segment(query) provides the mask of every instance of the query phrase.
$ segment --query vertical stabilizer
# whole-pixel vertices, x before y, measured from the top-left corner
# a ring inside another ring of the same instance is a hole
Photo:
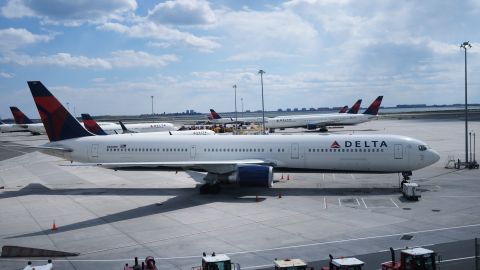
[[[26,116],[21,110],[16,107],[12,106],[10,109],[14,118],[16,124],[30,124],[34,123],[31,119]]]
[[[342,107],[338,113],[346,113],[348,109],[348,106],[346,105],[343,107]]]
[[[368,108],[363,114],[372,115],[377,115],[380,108],[383,97],[384,96],[378,96]]]
[[[87,131],[66,109],[52,94],[40,81],[27,81],[28,85],[31,91],[34,100],[50,141],[57,141],[88,136],[93,136],[93,134]]]
[[[81,114],[83,122],[84,125],[86,129],[96,135],[108,135],[98,124],[89,114]]]
[[[350,109],[347,113],[350,114],[357,114],[360,108],[362,101],[362,99],[359,99]]]

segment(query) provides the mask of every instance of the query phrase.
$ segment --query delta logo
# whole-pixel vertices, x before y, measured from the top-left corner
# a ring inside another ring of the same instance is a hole
[[[344,143],[344,147],[347,148],[353,148],[351,147],[358,148],[362,147],[365,148],[384,148],[388,147],[386,142],[384,141],[379,141],[373,140],[371,141],[345,141]],[[340,144],[336,141],[334,141],[331,145],[331,149],[336,149],[341,148]]]
[[[340,146],[337,141],[335,141],[331,144],[331,148],[338,149],[336,148],[340,148]]]

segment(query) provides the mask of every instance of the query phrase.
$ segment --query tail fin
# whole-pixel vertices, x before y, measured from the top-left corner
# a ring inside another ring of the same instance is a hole
[[[92,133],[96,135],[108,135],[97,123],[89,114],[81,114],[85,128]]]
[[[10,109],[12,113],[16,124],[31,124],[34,122],[26,116],[21,110],[16,107],[12,106]]]
[[[137,133],[137,132],[130,130],[124,125],[122,121],[119,121],[119,123],[122,129],[122,133],[124,134],[133,133]]]
[[[357,114],[360,108],[362,101],[362,99],[359,99],[350,109],[347,113],[350,114]]]
[[[50,141],[58,141],[75,138],[89,136],[93,136],[93,134],[87,131],[65,108],[51,93],[40,81],[27,81],[28,85],[30,89],[48,136]]]
[[[342,107],[338,113],[346,113],[348,109],[348,106],[346,105],[343,107]]]
[[[380,108],[381,103],[383,98],[383,96],[378,96],[372,103],[368,108],[363,114],[373,115],[377,115]]]
[[[211,115],[213,119],[221,119],[222,117],[212,109],[210,109]]]

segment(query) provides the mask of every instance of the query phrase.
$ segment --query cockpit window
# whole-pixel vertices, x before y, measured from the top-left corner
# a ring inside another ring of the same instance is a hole
[[[425,145],[419,145],[418,147],[420,151],[425,151],[429,148]]]

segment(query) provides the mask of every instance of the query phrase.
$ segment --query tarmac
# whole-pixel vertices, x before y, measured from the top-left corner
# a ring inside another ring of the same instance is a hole
[[[300,258],[317,266],[324,265],[329,253],[336,257],[358,256],[366,262],[365,269],[380,269],[379,262],[390,260],[388,247],[399,248],[418,246],[435,249],[443,256],[442,269],[469,269],[473,262],[473,239],[480,236],[480,170],[448,169],[444,168],[448,160],[464,159],[464,122],[457,120],[378,120],[351,127],[331,129],[331,133],[380,134],[396,134],[409,136],[422,140],[439,152],[442,158],[435,165],[413,172],[413,182],[420,184],[422,196],[418,203],[404,200],[398,190],[401,177],[397,174],[333,174],[309,173],[274,174],[275,183],[273,189],[261,189],[225,187],[219,195],[200,195],[197,185],[203,174],[195,172],[134,171],[117,171],[88,166],[80,166],[15,145],[39,145],[47,141],[46,136],[31,136],[25,133],[0,134],[0,246],[13,245],[79,253],[76,257],[53,258],[55,269],[122,269],[126,262],[132,265],[135,255],[141,260],[150,255],[155,257],[158,269],[190,269],[201,264],[201,252],[225,253],[245,269],[273,269],[274,258]],[[45,263],[47,258],[0,258],[0,269],[23,269],[28,259],[37,264]],[[480,122],[470,122],[469,130],[480,132]],[[293,128],[283,133],[296,133],[301,131]],[[57,229],[52,231],[53,222]]]

